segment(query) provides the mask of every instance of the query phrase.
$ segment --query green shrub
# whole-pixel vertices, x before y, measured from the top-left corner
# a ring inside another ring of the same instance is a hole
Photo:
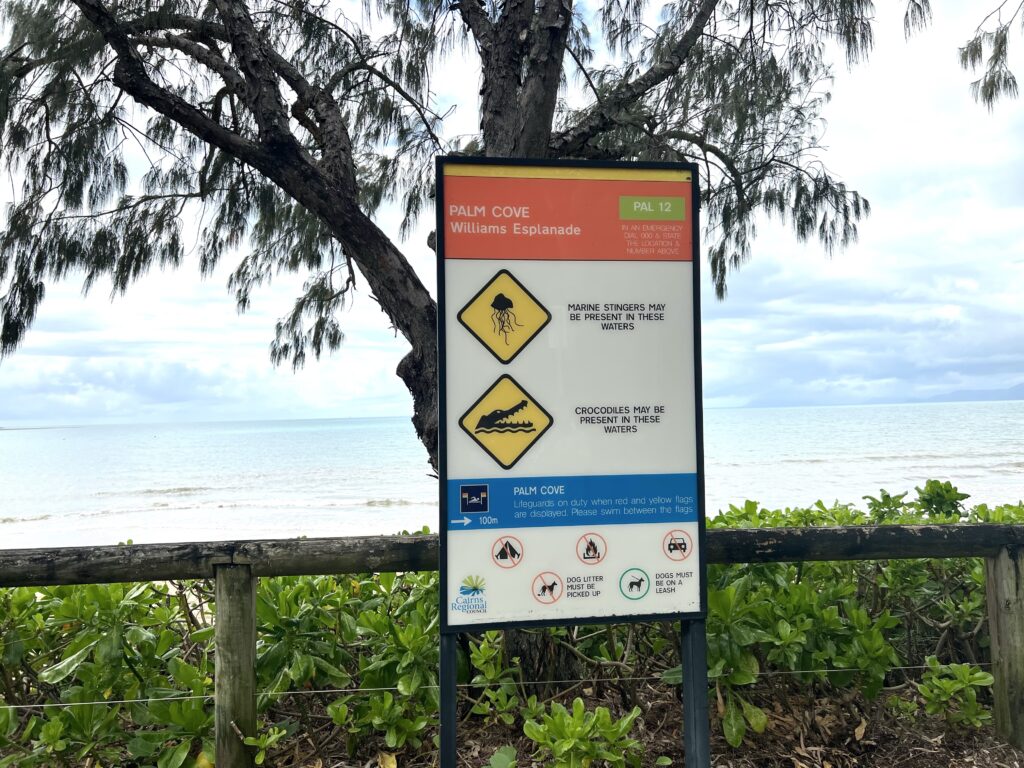
[[[769,716],[755,703],[764,699],[765,678],[825,697],[845,689],[872,698],[886,685],[906,682],[910,666],[929,665],[916,689],[928,715],[941,715],[952,724],[975,727],[990,717],[978,695],[990,682],[990,676],[959,661],[986,662],[984,570],[977,559],[715,565],[708,570],[708,664],[722,734],[734,745],[766,729]],[[216,611],[210,582],[0,589],[0,768],[91,764],[167,768],[207,768],[212,760],[213,627]],[[261,729],[251,745],[268,763],[296,737],[321,727],[327,715],[335,729],[332,738],[354,755],[384,749],[415,755],[434,751],[438,713],[438,575],[427,573],[261,578],[257,593],[257,683]],[[614,721],[607,710],[541,704],[518,676],[517,660],[507,658],[500,632],[475,635],[460,658],[466,726],[507,729],[510,739],[525,721],[540,753],[552,758],[606,760],[613,743],[629,766],[638,753],[628,733],[636,713]],[[948,482],[928,481],[911,501],[906,493],[865,496],[866,511],[841,503],[771,511],[749,501],[708,520],[709,527],[816,526],[937,522],[1024,523],[1024,504],[963,508],[964,495]],[[550,629],[551,642],[572,644],[589,676],[603,681],[595,695],[617,694],[627,711],[644,700],[636,681],[659,677],[668,685],[680,684],[677,628],[669,623]],[[908,717],[914,703],[889,704]]]
[[[635,720],[642,714],[639,706],[618,720],[613,720],[608,708],[600,706],[588,712],[582,699],[576,698],[573,702],[571,712],[559,703],[552,703],[549,713],[544,714],[539,722],[529,719],[522,730],[527,737],[538,745],[536,757],[554,768],[586,768],[594,763],[621,768],[625,766],[639,766],[643,751],[642,744],[629,735]]]

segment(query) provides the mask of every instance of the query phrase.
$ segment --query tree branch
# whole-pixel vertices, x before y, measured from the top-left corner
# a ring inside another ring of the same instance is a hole
[[[362,70],[367,71],[381,80],[402,97],[418,114],[425,129],[436,147],[441,150],[442,143],[431,125],[430,116],[439,117],[411,95],[395,80],[378,68],[366,61],[352,64],[331,78],[326,90],[331,93],[343,77],[355,71]]]
[[[244,95],[246,87],[245,80],[238,71],[231,67],[218,51],[179,35],[166,31],[163,35],[145,34],[133,36],[131,41],[152,47],[167,48],[180,51],[219,75],[229,89],[240,95]]]
[[[543,157],[547,154],[567,39],[571,22],[572,0],[542,0],[539,12],[534,16],[530,32],[531,43],[525,66],[526,73],[519,95],[518,134],[515,140],[514,155],[519,156]]]
[[[479,0],[462,0],[451,6],[459,11],[461,17],[481,49],[481,54],[484,48],[491,49],[494,43],[494,26],[487,16],[484,4]]]
[[[142,57],[101,0],[71,0],[90,22],[94,25],[117,56],[113,77],[114,83],[137,101],[174,120],[198,137],[257,167],[268,165],[269,155],[262,147],[225,128],[180,97],[158,86],[148,75]]]
[[[317,86],[312,85],[292,63],[272,49],[268,54],[268,59],[275,70],[296,93],[298,99],[291,112],[297,117],[311,108],[320,125],[314,135],[319,137],[322,153],[320,165],[333,177],[343,184],[345,189],[354,195],[356,190],[355,170],[352,160],[352,148],[351,137],[339,106],[330,92]]]
[[[725,168],[735,188],[741,212],[748,209],[742,174],[732,157],[723,150],[700,136],[689,132],[677,129],[661,131],[658,136],[665,139],[685,141],[696,146],[706,153],[717,157]]]
[[[588,141],[606,131],[617,123],[622,112],[633,105],[651,90],[677,73],[689,56],[714,12],[719,0],[701,0],[691,24],[664,58],[654,63],[643,73],[631,81],[622,83],[609,92],[603,104],[598,104],[574,126],[553,136],[549,144],[550,155],[555,157],[572,155],[580,150]]]
[[[277,73],[274,66],[244,2],[236,0],[212,0],[223,22],[232,50],[246,81],[246,89],[243,93],[256,121],[261,138],[276,149],[294,152],[302,151],[289,126],[289,115],[278,85]]]

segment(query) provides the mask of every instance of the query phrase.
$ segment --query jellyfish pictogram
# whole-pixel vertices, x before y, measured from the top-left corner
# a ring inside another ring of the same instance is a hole
[[[513,310],[514,305],[511,299],[499,292],[495,296],[490,305],[493,310],[491,317],[495,332],[503,337],[508,346],[508,335],[515,332],[515,327],[523,327],[523,324],[519,323]]]

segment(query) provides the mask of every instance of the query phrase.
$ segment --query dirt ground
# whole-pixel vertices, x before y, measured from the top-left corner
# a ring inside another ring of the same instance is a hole
[[[769,723],[763,735],[749,733],[743,745],[736,749],[727,744],[719,728],[713,727],[711,742],[712,766],[719,768],[975,768],[1024,768],[1024,753],[997,738],[991,725],[979,729],[948,726],[942,718],[921,715],[913,720],[896,717],[881,701],[867,702],[852,697],[847,700],[823,699],[777,703],[757,702],[769,712]],[[654,766],[659,755],[671,758],[674,767],[686,764],[681,742],[681,708],[676,702],[649,702],[643,721],[633,734],[647,747],[643,766]],[[529,759],[535,745],[511,729],[502,733],[492,728],[489,733],[468,731],[460,751],[460,764],[466,768],[484,768],[496,748],[510,743],[518,749],[519,768],[544,765]]]
[[[1024,768],[1024,753],[997,738],[991,725],[980,728],[950,727],[941,717],[917,716],[912,718],[897,716],[880,700],[866,701],[852,694],[845,697],[807,698],[782,697],[783,701],[756,701],[768,714],[768,725],[763,734],[750,733],[738,749],[726,744],[716,717],[712,716],[711,765],[717,768]],[[326,756],[323,745],[337,742],[326,732],[332,728],[327,722],[319,749],[304,749],[294,741],[290,749],[269,756],[266,764],[284,768],[433,768],[437,755],[367,752],[351,757],[341,754]],[[517,748],[518,768],[543,768],[552,763],[533,757],[536,745],[523,736],[521,726],[485,725],[471,719],[459,724],[459,768],[486,768],[496,749],[509,744]],[[645,745],[644,768],[653,767],[660,756],[669,757],[678,768],[685,766],[681,732],[682,710],[678,701],[661,698],[639,702],[645,711],[631,734]],[[624,713],[626,707],[607,699],[587,701],[588,707],[608,705],[616,717]]]

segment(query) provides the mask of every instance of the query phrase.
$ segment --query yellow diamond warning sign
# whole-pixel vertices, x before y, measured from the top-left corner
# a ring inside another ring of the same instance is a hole
[[[464,431],[489,455],[505,469],[510,469],[536,442],[553,423],[553,417],[510,376],[506,374],[500,377],[476,402],[462,417],[459,422]]]
[[[507,270],[500,270],[470,301],[458,314],[459,321],[503,364],[510,363],[550,321],[551,315],[543,305]]]

